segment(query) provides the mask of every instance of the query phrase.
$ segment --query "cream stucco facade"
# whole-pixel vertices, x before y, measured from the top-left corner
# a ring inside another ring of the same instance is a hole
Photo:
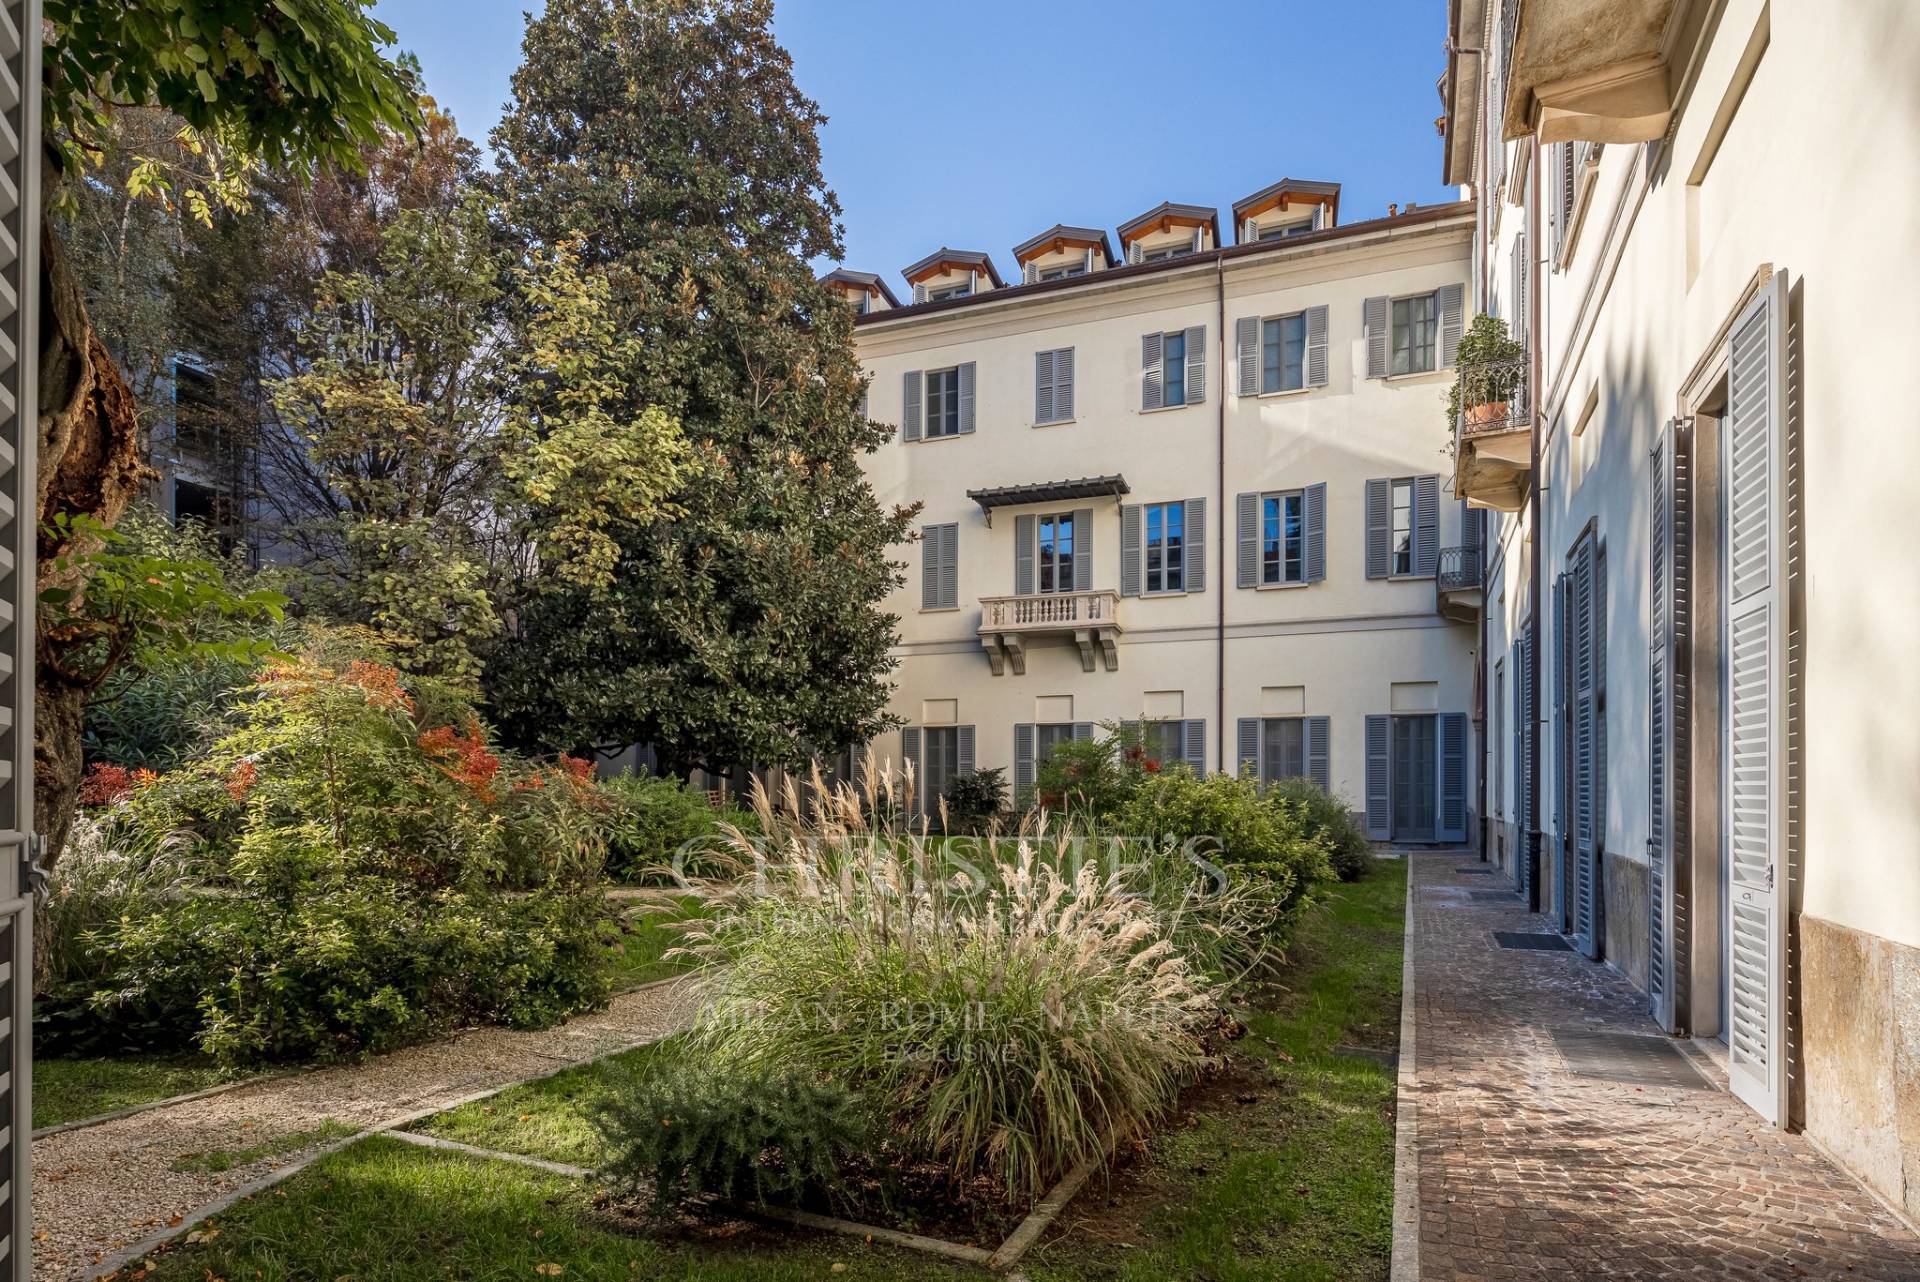
[[[1198,229],[1201,250],[1167,261],[1107,267],[1104,248],[1039,246],[1042,266],[1084,257],[1095,270],[1066,280],[984,289],[963,298],[867,312],[856,329],[874,419],[914,425],[866,461],[882,502],[922,505],[917,527],[954,527],[947,595],[927,575],[926,557],[948,555],[924,537],[901,549],[907,583],[886,605],[901,618],[893,711],[907,726],[873,745],[884,756],[929,768],[930,730],[965,725],[973,767],[1002,767],[1017,784],[1031,777],[1018,728],[1142,720],[1183,723],[1182,755],[1205,770],[1237,769],[1243,719],[1325,718],[1327,784],[1356,811],[1368,807],[1367,717],[1425,719],[1465,727],[1473,699],[1474,632],[1439,612],[1434,568],[1368,577],[1368,481],[1427,478],[1439,497],[1427,538],[1437,552],[1473,537],[1447,487],[1444,406],[1452,369],[1369,378],[1366,300],[1464,292],[1474,223],[1464,204],[1214,251],[1211,226]],[[1240,496],[1297,491],[1324,485],[1324,574],[1297,584],[1240,586]],[[1293,315],[1325,308],[1324,381],[1295,391],[1240,393],[1240,321]],[[1083,606],[1108,614],[992,633],[990,619],[1058,610],[1037,581],[1020,583],[1021,545],[1048,516],[1076,516]],[[1183,515],[1185,591],[1154,592],[1139,543],[1122,531],[1128,508],[1177,503]],[[1150,409],[1143,336],[1176,335],[1190,343],[1201,330],[1205,344],[1182,364],[1190,404]],[[933,416],[947,389],[925,373],[966,366],[969,430],[936,437]],[[1050,411],[1037,392],[1037,354],[1072,349],[1071,406]],[[1386,837],[1440,839],[1442,823],[1425,833],[1388,815]],[[1197,232],[1121,227],[1154,247]],[[1462,812],[1471,807],[1470,779],[1421,781],[1455,789]],[[916,282],[938,290],[964,278],[958,268]],[[1122,571],[1123,554],[1144,570],[1137,585]],[[1054,494],[1021,494],[1016,487],[1052,485]]]
[[[1571,617],[1556,603],[1555,584],[1572,583],[1582,534],[1605,548],[1595,751],[1591,951],[1643,986],[1660,1021],[1728,1057],[1736,1087],[1768,1119],[1803,1128],[1908,1215],[1920,1214],[1920,726],[1919,582],[1906,529],[1920,450],[1911,398],[1896,377],[1917,330],[1904,301],[1920,286],[1920,10],[1898,0],[1735,0],[1639,4],[1619,32],[1583,25],[1584,6],[1548,0],[1501,6],[1453,0],[1445,129],[1447,177],[1475,195],[1475,305],[1531,334],[1530,462],[1513,490],[1466,490],[1494,507],[1485,628],[1490,733],[1484,746],[1491,851],[1533,879],[1542,908],[1579,933],[1581,789],[1561,782],[1579,756],[1556,667]],[[1514,685],[1533,635],[1538,763],[1515,728]],[[1765,607],[1773,641],[1746,650],[1749,603]],[[1677,508],[1663,469],[1678,447],[1686,464]],[[1522,783],[1531,776],[1537,805],[1524,825]]]

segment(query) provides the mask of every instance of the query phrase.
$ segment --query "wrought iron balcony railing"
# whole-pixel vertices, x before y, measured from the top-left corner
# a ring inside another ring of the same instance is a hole
[[[1478,543],[1460,546],[1444,548],[1439,553],[1436,577],[1437,588],[1441,593],[1481,587],[1485,562],[1483,548]]]
[[[1529,358],[1525,355],[1516,358],[1461,366],[1458,375],[1461,391],[1458,432],[1462,442],[1481,436],[1523,430],[1531,426],[1531,407],[1528,384]]]

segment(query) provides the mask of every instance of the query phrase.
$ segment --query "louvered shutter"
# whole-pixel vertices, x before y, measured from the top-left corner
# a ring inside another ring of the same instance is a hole
[[[1130,504],[1121,507],[1120,588],[1122,597],[1132,597],[1140,595],[1142,584],[1143,559],[1142,542],[1142,505]]]
[[[1303,735],[1305,740],[1306,776],[1324,791],[1331,792],[1330,781],[1330,719],[1325,716],[1311,716],[1304,719]]]
[[[1368,715],[1365,719],[1365,789],[1367,834],[1373,840],[1388,840],[1392,833],[1390,739],[1391,735],[1390,717],[1385,715]]]
[[[1188,719],[1183,723],[1182,734],[1183,760],[1196,775],[1205,775],[1206,725],[1205,719]]]
[[[1251,492],[1236,495],[1236,586],[1243,589],[1257,587],[1259,579],[1260,494]]]
[[[1303,492],[1304,558],[1303,570],[1306,582],[1321,582],[1326,578],[1325,529],[1326,483],[1314,483],[1305,487]]]
[[[1390,577],[1392,561],[1392,487],[1389,479],[1368,479],[1365,486],[1365,544],[1366,578],[1383,579]]]
[[[941,576],[941,561],[943,546],[939,526],[923,526],[921,544],[922,576],[922,610],[939,608],[939,587]]]
[[[1138,264],[1144,262],[1144,251],[1142,243],[1137,240],[1128,244],[1126,254],[1126,261],[1130,264]]]
[[[969,434],[975,432],[975,410],[976,362],[967,362],[958,366],[958,429],[961,434]]]
[[[956,775],[961,776],[969,776],[975,773],[976,749],[976,733],[974,725],[959,725],[956,731]]]
[[[922,797],[924,782],[921,766],[921,730],[915,726],[902,729],[902,768],[911,767],[913,776],[913,791],[906,799],[909,815],[923,814]]]
[[[1090,741],[1093,737],[1093,722],[1074,722],[1072,731],[1073,739],[1078,742]]]
[[[1014,527],[1015,557],[1014,590],[1017,595],[1031,595],[1035,590],[1036,536],[1036,517],[1030,513],[1016,516]]]
[[[928,288],[924,282],[920,282],[913,285],[912,296],[912,302],[919,305],[928,301]]]
[[[1521,846],[1516,868],[1516,886],[1522,897],[1532,901],[1533,869],[1528,850],[1527,792],[1529,764],[1526,751],[1526,664],[1524,624],[1522,634],[1514,639],[1510,648],[1509,666],[1513,674],[1510,711],[1511,719],[1510,738],[1515,765],[1513,795],[1515,828]]]
[[[957,573],[958,523],[949,523],[944,526],[939,597],[943,608],[958,608]]]
[[[923,382],[922,371],[914,370],[903,374],[902,436],[905,441],[919,441],[922,437],[922,404]]]
[[[1032,789],[1035,781],[1035,726],[1029,722],[1014,725],[1014,753],[1013,794],[1016,802],[1021,802]]]
[[[1242,397],[1252,397],[1258,395],[1260,388],[1260,317],[1241,317],[1235,323],[1237,382],[1237,394]]]
[[[1525,232],[1515,238],[1512,255],[1511,277],[1514,300],[1513,304],[1515,337],[1519,339],[1523,347],[1530,350],[1531,338],[1531,328],[1528,322],[1531,312],[1528,288],[1528,276],[1529,262]]]
[[[1054,372],[1055,377],[1053,407],[1055,421],[1066,421],[1075,418],[1075,348],[1069,347],[1056,350]]]
[[[1055,418],[1055,353],[1051,350],[1037,352],[1035,356],[1035,398],[1034,421],[1041,424],[1052,422]]]
[[[1594,676],[1594,851],[1592,876],[1594,880],[1593,930],[1594,955],[1597,960],[1604,952],[1606,915],[1604,887],[1604,861],[1606,846],[1608,759],[1607,645],[1608,641],[1607,603],[1607,549],[1604,540],[1596,540],[1594,558],[1593,610]]]
[[[1142,385],[1142,410],[1157,410],[1164,406],[1164,383],[1162,370],[1163,348],[1163,334],[1157,332],[1141,336]]]
[[[1090,591],[1092,586],[1093,544],[1093,511],[1089,508],[1075,509],[1073,514],[1074,536],[1074,553],[1073,586],[1075,591]]]
[[[1206,400],[1206,326],[1196,326],[1185,329],[1185,384],[1183,404],[1190,405],[1202,403]]]
[[[1237,723],[1237,756],[1233,773],[1238,777],[1249,776],[1257,780],[1265,777],[1261,757],[1261,722],[1255,718],[1240,718]]]
[[[23,0],[0,9],[0,180],[0,527],[6,532],[0,562],[7,590],[0,599],[0,667],[8,679],[0,684],[0,866],[0,904],[0,1022],[0,1127],[4,1127],[4,1212],[0,1212],[0,1272],[15,1282],[27,1282],[34,1271],[33,1186],[32,1115],[33,1040],[33,924],[36,896],[28,860],[38,854],[33,800],[35,788],[34,717],[37,520],[38,406],[42,205],[42,5],[35,0]]]
[[[1468,728],[1466,714],[1442,713],[1439,718],[1439,793],[1438,840],[1445,842],[1465,842],[1467,835],[1467,792]]]
[[[1184,591],[1191,593],[1204,592],[1206,587],[1207,559],[1207,499],[1201,497],[1187,500],[1185,506],[1183,535],[1185,564]]]
[[[1089,274],[1093,272],[1095,266],[1094,251],[1092,247],[1088,247],[1084,252],[1083,261],[1083,268],[1085,272]]]
[[[1365,300],[1363,307],[1363,318],[1367,347],[1367,378],[1382,378],[1387,376],[1389,369],[1389,333],[1390,299],[1386,297],[1373,297]]]
[[[1037,262],[1029,261],[1023,265],[1023,283],[1030,284],[1039,281],[1039,268]]]
[[[1595,790],[1597,779],[1595,755],[1596,708],[1594,614],[1594,542],[1590,531],[1577,543],[1572,561],[1570,609],[1573,629],[1573,745],[1572,800],[1574,828],[1573,931],[1578,950],[1589,956],[1595,955],[1595,865],[1597,857]]]
[[[1692,472],[1690,420],[1670,420],[1653,452],[1649,559],[1651,618],[1650,637],[1649,858],[1650,880],[1649,1002],[1651,1014],[1666,1032],[1682,1032],[1687,1024],[1685,959],[1677,942],[1679,870],[1690,863],[1691,656]]]
[[[1556,576],[1553,595],[1555,630],[1555,663],[1556,783],[1557,845],[1560,873],[1558,880],[1558,909],[1563,928],[1571,928],[1572,890],[1572,822],[1571,815],[1573,744],[1571,683],[1572,677],[1572,643],[1571,592],[1569,575],[1564,572]]]
[[[1328,226],[1328,207],[1324,204],[1316,204],[1312,214],[1311,228],[1316,231],[1321,230]]]
[[[1305,351],[1305,382],[1308,387],[1327,386],[1329,379],[1328,354],[1328,325],[1329,309],[1325,304],[1305,309],[1306,346]]]
[[[1416,576],[1430,577],[1436,574],[1438,551],[1438,476],[1429,475],[1414,478],[1413,544],[1413,572]]]
[[[1443,369],[1457,365],[1458,349],[1464,327],[1464,290],[1461,284],[1455,283],[1442,286],[1437,292],[1438,309],[1440,314],[1439,335],[1439,364]]]

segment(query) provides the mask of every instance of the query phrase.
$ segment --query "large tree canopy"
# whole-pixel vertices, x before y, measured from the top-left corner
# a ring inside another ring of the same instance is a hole
[[[670,767],[794,761],[861,740],[883,727],[895,620],[877,607],[902,573],[887,549],[905,538],[912,512],[881,507],[857,463],[892,431],[866,419],[848,309],[816,283],[807,260],[840,252],[839,208],[820,171],[819,108],[794,86],[789,58],[771,36],[769,0],[554,0],[530,22],[510,104],[492,139],[509,229],[528,247],[578,239],[586,261],[604,268],[621,327],[636,336],[622,380],[629,418],[651,408],[671,416],[711,467],[680,499],[677,515],[616,532],[617,555],[607,580],[592,588],[557,584],[529,599],[489,675],[497,711],[519,741],[551,747],[652,742]]]
[[[298,178],[327,163],[350,164],[384,127],[408,130],[417,119],[414,76],[380,52],[394,37],[353,0],[48,0],[43,105],[44,147],[49,160],[45,197],[50,208],[73,209],[72,181],[85,171],[209,222],[216,206],[243,203],[251,176],[268,166]],[[54,224],[43,220],[38,424],[41,579],[56,565],[66,614],[85,613],[89,554],[147,482],[136,401],[93,325]],[[35,824],[57,854],[70,821],[81,770],[83,713],[90,687],[105,676],[89,666],[87,682],[72,679],[76,630],[41,622],[36,687]],[[135,157],[124,171],[109,168],[121,112],[167,112],[185,122],[167,150]]]

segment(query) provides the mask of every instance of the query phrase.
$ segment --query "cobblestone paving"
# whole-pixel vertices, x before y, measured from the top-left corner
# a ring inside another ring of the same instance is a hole
[[[1552,1029],[1658,1035],[1639,993],[1621,975],[1572,953],[1500,950],[1492,930],[1552,931],[1517,899],[1474,900],[1470,892],[1509,887],[1499,876],[1457,875],[1473,855],[1423,854],[1412,860],[1421,1279],[1831,1279],[1920,1280],[1920,1241],[1851,1178],[1799,1136],[1771,1128],[1726,1092],[1724,1075],[1704,1054],[1690,1053],[1716,1089],[1635,1087],[1571,1073],[1552,1039]]]

